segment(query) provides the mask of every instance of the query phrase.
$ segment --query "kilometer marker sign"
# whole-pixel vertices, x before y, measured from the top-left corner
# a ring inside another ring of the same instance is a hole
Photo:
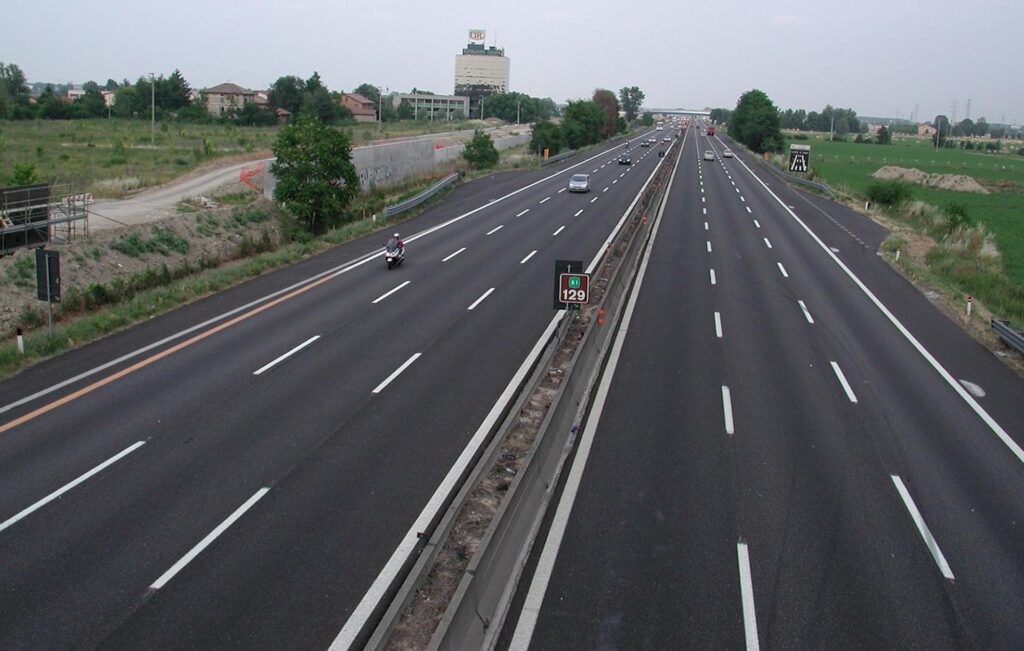
[[[559,275],[558,301],[561,303],[570,303],[585,304],[589,302],[589,275],[576,273],[564,273]]]

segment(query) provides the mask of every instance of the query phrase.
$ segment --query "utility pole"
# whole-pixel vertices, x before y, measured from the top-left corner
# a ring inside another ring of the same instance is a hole
[[[151,145],[155,145],[155,73],[151,72],[150,74],[151,78]]]
[[[830,141],[834,141],[834,112],[831,117],[830,124]]]
[[[516,124],[519,125],[520,123],[520,118],[521,100],[517,100],[517,117]]]

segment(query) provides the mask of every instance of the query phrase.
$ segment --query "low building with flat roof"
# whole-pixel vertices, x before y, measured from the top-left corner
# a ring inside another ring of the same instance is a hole
[[[414,117],[418,119],[445,120],[453,120],[466,119],[469,115],[470,97],[455,95],[451,96],[413,93],[396,93],[392,97],[393,106],[397,109],[403,101],[409,102],[414,110]]]

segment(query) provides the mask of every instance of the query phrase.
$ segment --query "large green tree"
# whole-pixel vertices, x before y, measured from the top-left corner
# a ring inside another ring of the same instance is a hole
[[[631,123],[637,118],[645,96],[641,89],[636,86],[624,87],[619,90],[619,102],[626,115],[626,120]]]
[[[23,119],[32,117],[32,111],[29,101],[29,89],[25,75],[17,65],[12,63],[6,65],[0,61],[0,119]]]
[[[530,145],[530,150],[541,156],[546,148],[549,155],[557,155],[563,146],[563,137],[562,132],[558,125],[546,120],[533,123]]]
[[[288,111],[294,116],[299,116],[306,90],[305,82],[297,76],[290,75],[278,78],[271,86],[267,102],[274,108],[281,108]]]
[[[487,169],[495,166],[499,159],[499,154],[494,145],[490,135],[480,129],[476,129],[473,137],[470,142],[466,144],[462,153],[463,158],[478,169]]]
[[[782,151],[783,137],[781,132],[779,112],[765,92],[754,89],[742,94],[731,116],[728,125],[729,135],[758,153]]]
[[[618,100],[612,91],[605,89],[595,89],[592,100],[601,110],[604,118],[601,130],[601,135],[605,138],[611,137],[620,130],[620,125],[618,121],[619,113],[619,105]]]
[[[351,159],[351,147],[347,136],[341,131],[332,128],[313,118],[301,118],[298,123],[283,128],[273,148],[276,159],[270,168],[277,181],[274,193],[275,200],[286,204],[288,208],[310,232],[321,232],[327,227],[338,225],[346,221],[346,208],[359,193],[359,177]]]
[[[602,139],[602,132],[605,122],[605,115],[600,106],[589,100],[569,101],[563,113],[562,122],[563,141],[568,148],[573,149],[598,142]]]

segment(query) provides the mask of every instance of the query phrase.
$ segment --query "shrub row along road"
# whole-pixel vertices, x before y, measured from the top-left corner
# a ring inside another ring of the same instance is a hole
[[[656,148],[631,147],[633,166],[617,165],[622,143],[541,171],[495,175],[457,188],[442,203],[402,226],[408,253],[404,266],[388,272],[380,252],[389,232],[370,236],[206,299],[31,368],[0,385],[0,470],[0,648],[191,648],[303,649],[341,646],[376,602],[396,563],[401,563],[439,492],[551,320],[554,259],[592,260],[660,160]],[[570,174],[590,173],[593,191],[581,195],[564,191]]]
[[[874,253],[884,233],[842,206],[806,197],[776,182],[752,161],[720,157],[725,142],[704,136],[686,143],[625,332],[621,334],[548,529],[539,541],[502,639],[509,648],[1010,648],[1024,640],[1024,455],[1024,383],[942,315]],[[701,160],[704,150],[717,151],[716,161]]]

